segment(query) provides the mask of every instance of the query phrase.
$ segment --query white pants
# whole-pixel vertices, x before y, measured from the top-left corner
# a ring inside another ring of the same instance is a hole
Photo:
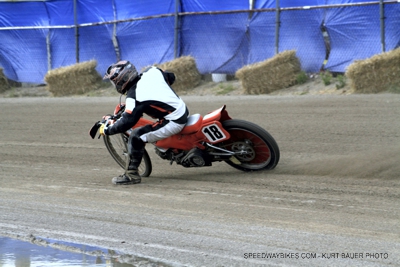
[[[160,127],[156,126],[155,126],[154,130],[146,133],[140,136],[141,140],[144,142],[152,143],[161,140],[178,133],[184,128],[185,124],[178,124],[172,121],[167,121],[166,124],[160,124]]]

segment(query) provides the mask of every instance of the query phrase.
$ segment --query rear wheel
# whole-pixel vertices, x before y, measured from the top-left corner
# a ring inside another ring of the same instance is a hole
[[[271,169],[275,168],[279,161],[280,155],[279,147],[273,137],[264,129],[253,123],[241,120],[227,120],[222,123],[224,128],[228,131],[231,136],[229,140],[219,143],[219,147],[238,153],[225,162],[235,168],[244,171],[254,171],[266,169]]]
[[[113,135],[109,135],[103,136],[104,143],[107,149],[113,158],[119,165],[121,168],[125,169],[126,165],[126,161],[129,160],[128,149],[127,145],[129,137],[125,134],[117,134]],[[151,176],[152,168],[152,164],[149,155],[145,149],[142,161],[138,169],[140,176],[145,177]]]

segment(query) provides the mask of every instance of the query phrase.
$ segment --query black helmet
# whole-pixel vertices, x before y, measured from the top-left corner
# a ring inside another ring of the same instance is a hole
[[[116,63],[109,66],[107,70],[103,79],[110,79],[110,81],[114,84],[117,91],[121,94],[125,94],[129,89],[130,88],[127,88],[128,83],[132,81],[137,77],[138,77],[138,73],[134,65],[132,64],[128,61],[120,61]]]

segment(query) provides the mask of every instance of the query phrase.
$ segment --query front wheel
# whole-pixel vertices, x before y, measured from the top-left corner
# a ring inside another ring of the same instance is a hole
[[[128,143],[129,136],[125,134],[116,134],[114,135],[107,135],[103,136],[104,143],[107,149],[113,158],[119,165],[121,168],[126,169],[126,161],[129,160],[128,149],[127,145]],[[147,177],[151,175],[152,169],[152,164],[149,156],[146,150],[144,150],[144,154],[140,165],[138,169],[139,175],[143,177]]]
[[[275,168],[279,161],[280,155],[279,147],[274,139],[266,130],[255,124],[247,121],[231,119],[223,122],[222,124],[225,130],[227,130],[231,136],[229,140],[220,143],[219,147],[238,153],[226,161],[226,163],[237,169],[244,171],[256,171],[265,169],[269,170]]]

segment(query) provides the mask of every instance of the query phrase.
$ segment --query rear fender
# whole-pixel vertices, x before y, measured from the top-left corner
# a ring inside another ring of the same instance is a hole
[[[203,124],[206,124],[213,121],[223,121],[232,119],[226,110],[226,105],[223,105],[222,107],[207,114],[203,117]]]

